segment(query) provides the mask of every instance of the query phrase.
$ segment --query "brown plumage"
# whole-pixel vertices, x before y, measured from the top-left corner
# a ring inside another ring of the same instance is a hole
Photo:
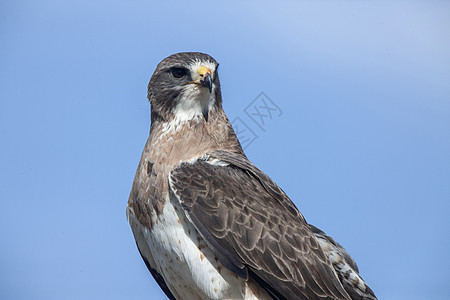
[[[266,175],[247,159],[223,109],[216,61],[208,55],[199,53],[180,53],[168,57],[159,64],[149,84],[149,98],[151,105],[151,124],[150,135],[141,158],[130,195],[127,212],[139,250],[150,271],[170,299],[190,298],[211,299],[231,298],[259,299],[376,299],[373,293],[359,276],[356,265],[346,251],[320,230],[307,224],[304,218],[286,194]]]

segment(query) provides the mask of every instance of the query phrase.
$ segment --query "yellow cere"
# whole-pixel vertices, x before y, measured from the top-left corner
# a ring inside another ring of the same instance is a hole
[[[210,73],[211,75],[211,70],[208,68],[204,66],[201,66],[198,70],[198,75],[199,73],[200,77],[203,77],[207,74],[205,73]]]

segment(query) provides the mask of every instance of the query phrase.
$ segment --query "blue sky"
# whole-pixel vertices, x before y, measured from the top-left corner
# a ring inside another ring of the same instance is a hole
[[[450,220],[450,3],[446,1],[289,1],[282,2],[230,1],[225,4],[202,1],[19,1],[1,1],[0,8],[0,238],[0,299],[165,299],[140,258],[125,216],[125,208],[137,164],[149,130],[149,106],[146,99],[146,85],[158,62],[170,54],[181,51],[203,51],[219,60],[224,107],[230,119],[238,118],[259,137],[246,149],[247,156],[283,188],[309,221],[334,237],[356,258],[363,276],[380,299],[450,299]],[[261,128],[245,113],[245,109],[262,91],[282,110]]]

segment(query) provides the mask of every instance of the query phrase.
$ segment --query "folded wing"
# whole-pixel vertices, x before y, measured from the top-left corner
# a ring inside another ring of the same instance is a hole
[[[180,202],[186,214],[222,264],[242,278],[251,277],[275,299],[350,299],[327,256],[321,248],[317,239],[300,213],[284,192],[267,176],[243,156],[216,150],[203,160],[198,160],[192,163],[182,163],[170,172],[169,179],[171,191]]]

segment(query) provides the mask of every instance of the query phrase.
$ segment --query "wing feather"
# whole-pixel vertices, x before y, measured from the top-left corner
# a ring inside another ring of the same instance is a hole
[[[361,277],[356,263],[347,251],[331,237],[321,230],[311,224],[307,224],[316,237],[325,253],[329,258],[344,288],[352,299],[371,300],[375,300],[377,299],[373,291],[367,285]]]
[[[227,165],[210,164],[205,160],[199,160],[193,163],[182,163],[170,172],[169,181],[171,190],[179,200],[186,214],[218,258],[227,268],[244,278],[251,277],[277,299],[351,299],[340,282],[330,262],[323,252],[303,217],[289,198],[272,180],[244,157],[223,151],[214,151],[211,156],[227,163]]]

